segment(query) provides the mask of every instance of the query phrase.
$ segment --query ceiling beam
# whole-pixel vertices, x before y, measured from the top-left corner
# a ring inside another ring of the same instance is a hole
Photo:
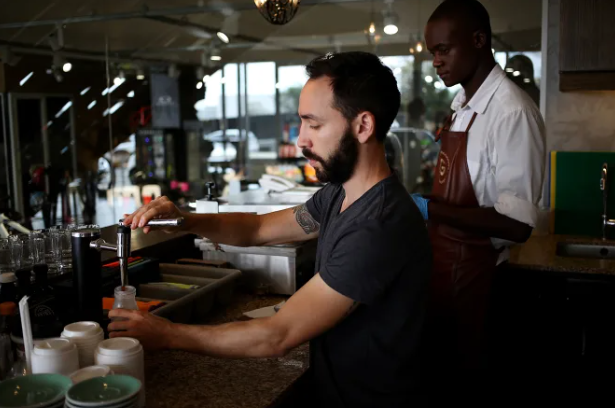
[[[100,14],[102,15],[93,14],[84,16],[70,17],[60,19],[38,20],[22,22],[4,23],[0,24],[0,29],[8,29],[25,28],[41,26],[55,26],[59,24],[67,25],[72,24],[100,22],[153,17],[160,17],[174,15],[206,14],[208,13],[223,12],[229,10],[235,11],[256,10],[256,6],[250,1],[237,4],[211,4],[204,6],[196,6],[172,8],[150,9],[146,7],[139,11],[122,13]],[[302,0],[300,7],[303,8],[317,5],[330,4],[359,3],[372,1],[370,0]]]

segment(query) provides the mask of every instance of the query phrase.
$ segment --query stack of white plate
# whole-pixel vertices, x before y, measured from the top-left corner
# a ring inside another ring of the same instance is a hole
[[[126,375],[112,375],[108,376],[93,378],[79,383],[70,388],[66,394],[65,407],[70,408],[137,408],[139,404],[139,393],[141,390],[141,382],[136,378]]]
[[[64,338],[68,338],[77,346],[79,357],[80,368],[95,365],[95,351],[99,343],[104,340],[104,332],[98,323],[87,321],[78,322],[67,325],[61,335]]]

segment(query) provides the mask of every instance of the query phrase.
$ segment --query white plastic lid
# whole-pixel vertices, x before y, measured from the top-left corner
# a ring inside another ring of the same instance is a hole
[[[133,338],[125,337],[119,337],[105,340],[98,344],[97,352],[102,355],[109,356],[127,356],[141,351],[142,347],[139,341]]]
[[[0,284],[5,283],[9,283],[18,281],[16,275],[12,272],[6,272],[8,273],[4,273],[0,274]]]
[[[102,329],[98,323],[90,321],[83,321],[70,324],[65,326],[64,330],[62,334],[66,337],[70,338],[75,337],[92,337],[98,335]]]
[[[40,342],[40,343],[35,346],[33,352],[38,355],[45,356],[54,356],[63,354],[77,347],[68,339],[60,338],[55,338]]]
[[[80,369],[71,374],[70,377],[74,384],[76,384],[82,381],[98,377],[102,377],[114,374],[110,367],[103,365],[95,365]]]

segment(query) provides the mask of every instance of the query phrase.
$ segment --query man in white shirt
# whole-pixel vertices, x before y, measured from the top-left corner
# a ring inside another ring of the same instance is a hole
[[[495,61],[491,48],[491,29],[487,10],[477,0],[445,0],[434,12],[428,22],[425,33],[427,47],[434,57],[433,64],[447,88],[460,83],[463,88],[451,103],[454,113],[438,133],[441,148],[435,173],[432,194],[428,197],[412,196],[428,223],[434,258],[426,341],[429,351],[429,366],[437,369],[439,396],[454,397],[456,404],[465,399],[475,403],[484,386],[481,380],[484,352],[484,320],[492,278],[496,266],[508,258],[508,245],[527,240],[536,224],[545,168],[545,134],[543,121],[537,107],[530,97],[511,81]],[[442,393],[442,381],[447,382],[447,392]],[[433,406],[444,406],[436,402]]]

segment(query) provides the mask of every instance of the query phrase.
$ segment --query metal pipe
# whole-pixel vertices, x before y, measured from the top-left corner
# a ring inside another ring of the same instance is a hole
[[[197,6],[157,9],[152,10],[148,9],[135,12],[103,14],[72,17],[57,19],[7,23],[0,24],[0,29],[6,29],[25,28],[43,26],[50,26],[84,23],[100,22],[141,18],[156,17],[172,15],[179,15],[202,14],[218,12],[224,12],[230,9],[234,11],[254,10],[255,6],[250,2],[233,5],[232,7],[226,4],[210,4],[206,6]],[[302,8],[317,5],[367,2],[372,0],[302,0],[301,5]]]

